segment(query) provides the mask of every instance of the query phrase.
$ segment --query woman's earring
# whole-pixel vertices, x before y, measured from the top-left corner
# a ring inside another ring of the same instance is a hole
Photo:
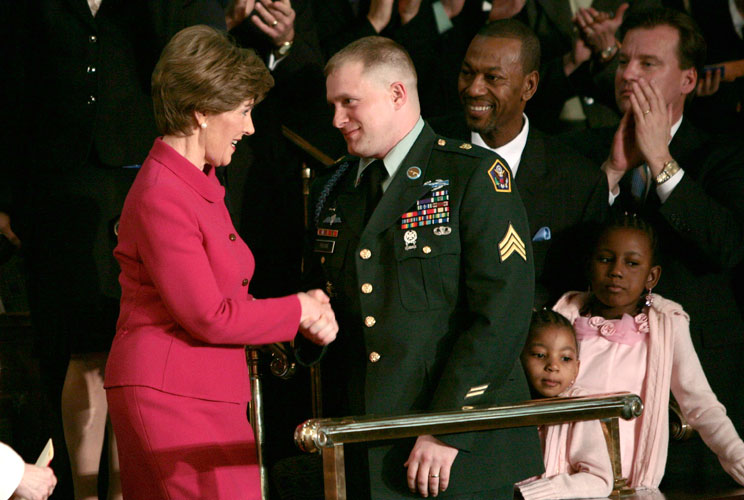
[[[645,297],[645,304],[648,308],[649,307],[653,304],[653,300],[652,289],[648,289],[647,293]]]
[[[206,129],[207,128],[207,124],[206,122],[202,122],[200,125],[200,126],[202,129]]]

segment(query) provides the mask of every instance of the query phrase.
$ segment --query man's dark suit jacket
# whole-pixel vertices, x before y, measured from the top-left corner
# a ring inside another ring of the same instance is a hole
[[[737,303],[734,292],[741,286],[732,271],[744,260],[744,149],[740,142],[724,142],[697,129],[685,118],[670,144],[670,152],[686,173],[664,204],[660,204],[654,188],[644,206],[638,206],[628,194],[628,189],[621,184],[621,194],[612,209],[619,210],[637,210],[649,220],[657,231],[659,242],[657,257],[662,268],[661,278],[654,291],[681,304],[690,315],[692,339],[712,388],[727,409],[740,433],[744,422],[744,407],[739,379],[730,375],[737,369],[744,351],[744,322],[741,302]],[[600,164],[608,157],[615,129],[599,129],[570,135],[565,138],[575,148]]]
[[[527,213],[530,230],[530,238],[534,238],[540,229],[546,227],[550,229],[551,239],[544,241],[533,241],[533,250],[535,262],[536,287],[535,306],[540,307],[557,299],[566,291],[586,288],[585,269],[583,263],[593,227],[604,219],[608,212],[608,188],[606,178],[597,165],[556,139],[541,132],[531,125],[515,179]],[[472,135],[460,113],[459,115],[432,120],[432,126],[440,133],[463,140],[470,141]]]
[[[518,358],[524,342],[531,311],[533,288],[532,256],[525,213],[515,186],[510,182],[498,184],[494,173],[500,157],[486,150],[436,135],[427,125],[407,155],[366,225],[363,221],[365,190],[355,186],[358,158],[346,157],[314,184],[310,254],[305,262],[314,285],[329,291],[340,329],[337,340],[330,346],[322,368],[329,389],[341,389],[335,400],[344,402],[329,415],[369,414],[390,415],[424,411],[440,411],[485,404],[496,405],[530,399],[526,381]],[[511,484],[539,472],[543,465],[535,428],[524,428],[441,436],[444,441],[460,450],[454,463],[450,485],[443,497],[508,488],[511,499]],[[403,465],[412,449],[413,440],[369,445],[368,454],[371,499],[410,498]],[[401,215],[416,210],[418,200],[427,200],[444,189],[448,197],[449,222],[402,228]],[[520,238],[527,254],[507,252]],[[359,466],[347,469],[347,473],[359,475]],[[437,181],[449,181],[438,188],[431,185]],[[349,498],[365,498],[350,492]]]

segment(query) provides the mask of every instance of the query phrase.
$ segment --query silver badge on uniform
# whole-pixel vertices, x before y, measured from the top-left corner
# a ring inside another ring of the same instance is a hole
[[[429,187],[431,191],[436,191],[440,190],[444,187],[449,185],[450,183],[448,179],[438,179],[434,180],[425,181],[423,185]]]
[[[332,225],[343,222],[342,221],[342,220],[336,213],[332,213],[332,214],[324,219],[323,218],[323,223],[326,224]]]
[[[450,226],[438,226],[433,229],[433,231],[434,235],[438,236],[442,236],[451,234],[452,230]]]
[[[416,248],[417,235],[416,231],[412,230],[407,230],[404,235],[405,249],[407,251],[412,250]]]

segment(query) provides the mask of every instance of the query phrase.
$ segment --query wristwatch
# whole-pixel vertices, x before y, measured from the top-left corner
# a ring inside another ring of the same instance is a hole
[[[600,60],[605,63],[611,60],[615,55],[618,49],[617,42],[616,44],[611,45],[600,52]]]
[[[675,174],[680,170],[679,164],[673,159],[664,163],[663,168],[659,175],[656,176],[655,181],[657,185],[660,185],[667,181]]]
[[[278,57],[282,57],[286,56],[289,52],[293,44],[293,41],[286,41],[276,49],[276,53]]]

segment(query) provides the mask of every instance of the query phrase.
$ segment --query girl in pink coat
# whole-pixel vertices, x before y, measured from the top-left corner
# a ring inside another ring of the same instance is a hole
[[[691,341],[688,316],[680,305],[651,292],[661,276],[661,269],[654,261],[655,236],[651,227],[634,215],[625,214],[602,232],[593,251],[589,266],[591,293],[569,292],[559,300],[553,309],[569,319],[575,328],[580,348],[581,370],[576,383],[593,394],[626,391],[640,395],[644,403],[644,411],[641,417],[631,421],[620,420],[622,475],[629,479],[629,486],[638,489],[658,488],[664,473],[669,435],[668,418],[670,390],[678,402],[686,419],[716,455],[724,469],[740,484],[744,485],[744,446],[724,408],[710,388]]]
[[[606,497],[611,493],[614,480],[609,456],[599,421],[591,420],[539,427],[545,467],[544,475],[523,481],[516,486],[525,500],[535,500]],[[521,361],[535,398],[566,397],[589,395],[575,384],[580,365],[578,344],[573,327],[567,319],[554,311],[543,309],[533,314],[527,341],[521,356]]]
[[[205,26],[195,26],[179,32],[165,48],[153,74],[152,89],[156,120],[164,136],[156,140],[126,199],[120,220],[116,257],[121,267],[120,282],[122,289],[120,314],[106,369],[105,382],[112,424],[117,438],[123,494],[126,499],[173,499],[177,498],[260,499],[260,481],[253,433],[245,415],[250,395],[244,345],[290,341],[298,330],[317,345],[332,342],[338,328],[327,297],[319,290],[279,298],[256,300],[247,291],[254,268],[253,256],[232,225],[224,200],[225,191],[215,176],[215,167],[228,164],[240,138],[254,132],[250,111],[274,83],[267,69],[252,51],[236,47],[222,33]]]

